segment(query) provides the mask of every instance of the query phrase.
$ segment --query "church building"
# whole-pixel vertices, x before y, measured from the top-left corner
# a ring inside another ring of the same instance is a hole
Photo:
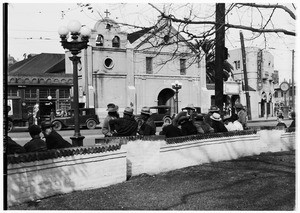
[[[94,107],[101,121],[107,114],[107,103],[113,103],[119,106],[119,111],[122,117],[123,109],[128,106],[132,106],[134,110],[134,114],[139,114],[142,107],[147,106],[151,106],[166,105],[171,106],[171,111],[176,112],[176,101],[175,90],[172,89],[172,85],[176,80],[183,85],[178,94],[178,110],[192,103],[196,107],[201,107],[202,111],[206,111],[210,106],[210,101],[207,100],[208,94],[206,87],[206,80],[205,57],[194,49],[193,45],[186,41],[172,25],[169,21],[162,20],[155,26],[130,33],[123,32],[118,24],[113,20],[109,18],[105,18],[97,21],[93,29],[88,48],[80,53],[81,59],[81,63],[79,69],[79,101],[85,103],[85,107]],[[70,56],[70,52],[66,52],[66,73],[72,73],[72,63],[67,56]]]

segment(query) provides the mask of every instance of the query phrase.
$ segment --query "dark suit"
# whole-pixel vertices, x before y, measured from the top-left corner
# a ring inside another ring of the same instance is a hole
[[[72,145],[70,143],[63,139],[61,135],[56,132],[57,131],[52,130],[52,132],[47,136],[45,136],[46,139],[47,149],[56,149],[72,147]]]

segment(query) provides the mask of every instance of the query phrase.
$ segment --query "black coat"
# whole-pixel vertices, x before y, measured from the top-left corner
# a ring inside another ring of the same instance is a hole
[[[182,135],[181,130],[177,127],[171,124],[166,126],[165,125],[162,129],[162,133],[161,131],[160,135],[165,135],[166,138],[177,137],[183,136]]]
[[[57,131],[52,130],[52,132],[47,136],[45,136],[46,139],[47,149],[53,149],[68,148],[73,146],[70,143],[63,139],[61,135],[56,132]]]
[[[134,118],[130,117],[122,117],[124,118],[120,118],[112,120],[109,121],[110,128],[112,132],[116,132],[112,134],[114,135],[112,136],[136,136],[138,127],[138,124]]]
[[[190,135],[196,135],[198,132],[196,127],[190,119],[189,121],[187,121],[182,124],[181,125],[181,132],[183,136]]]
[[[211,126],[214,130],[215,133],[220,132],[228,132],[227,128],[224,126],[223,122],[219,121],[216,121],[212,120],[212,126]]]
[[[35,137],[37,138],[34,138],[25,144],[24,147],[27,153],[28,152],[40,152],[45,151],[47,150],[47,146],[45,142],[46,141],[44,141],[39,137]]]

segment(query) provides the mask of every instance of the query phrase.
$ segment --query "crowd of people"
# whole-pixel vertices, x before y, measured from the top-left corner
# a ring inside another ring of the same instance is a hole
[[[220,110],[217,106],[211,106],[208,113],[206,114],[196,112],[196,108],[191,104],[184,108],[177,115],[173,117],[172,122],[163,123],[162,130],[159,134],[164,135],[168,138],[190,135],[210,133],[215,132],[223,132],[243,130],[247,127],[247,115],[242,104],[238,103],[235,107],[237,114],[233,114],[230,116],[221,117]],[[112,103],[107,104],[107,116],[103,122],[102,131],[105,137],[119,136],[152,135],[156,135],[156,126],[151,116],[150,107],[145,107],[142,108],[139,116],[134,116],[132,107],[126,107],[123,113],[123,117],[121,119],[118,111],[119,107]]]
[[[58,133],[53,129],[53,124],[49,121],[43,121],[40,126],[35,124],[31,125],[28,129],[29,135],[31,136],[31,140],[27,142],[24,146],[22,146],[17,143],[8,136],[7,135],[7,140],[6,153],[9,154],[33,152],[41,152],[52,149],[68,148],[73,146],[67,141]]]
[[[165,135],[166,138],[178,137],[183,136],[201,134],[245,130],[247,127],[247,114],[242,104],[238,103],[234,106],[236,114],[222,116],[220,110],[217,106],[211,106],[209,109],[207,114],[197,113],[195,107],[191,104],[184,108],[176,115],[174,115],[171,122],[167,122],[162,125],[162,129],[159,133],[159,135]],[[139,116],[134,115],[134,111],[132,107],[126,107],[123,112],[123,117],[120,117],[118,110],[120,108],[116,105],[112,103],[107,105],[107,115],[103,123],[102,132],[105,137],[112,137],[131,136],[142,135],[147,136],[156,135],[157,132],[155,123],[151,115],[150,107],[144,107],[142,108]],[[53,129],[53,124],[49,121],[43,121],[41,125],[33,124],[28,129],[31,139],[23,146],[19,145],[8,136],[7,137],[7,154],[31,152],[39,152],[53,149],[68,148],[73,146]],[[283,116],[279,114],[277,126],[287,127],[283,120]],[[288,129],[295,128],[295,111],[292,114],[292,122]]]

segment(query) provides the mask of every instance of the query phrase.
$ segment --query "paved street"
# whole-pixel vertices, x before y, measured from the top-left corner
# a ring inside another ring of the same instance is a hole
[[[27,131],[27,127],[17,127],[11,132],[7,134],[18,143],[21,145],[23,145],[31,139]],[[101,133],[101,129],[102,128],[98,127],[97,128],[93,130],[85,129],[80,129],[81,135],[85,136],[84,142],[84,146],[90,146],[95,144],[95,138],[102,137],[103,137],[103,134]],[[273,118],[272,120],[262,121],[249,122],[248,125],[250,127],[271,126],[276,126],[277,122]],[[71,142],[71,141],[70,137],[74,135],[74,130],[72,129],[69,129],[65,130],[59,131],[59,135],[60,133],[67,141]],[[293,120],[284,120],[284,121],[288,127],[292,121]],[[161,127],[157,127],[157,134],[161,131]]]
[[[235,160],[212,163],[189,167],[155,175],[154,176],[143,174],[137,177],[133,177],[127,181],[122,183],[102,188],[90,190],[73,192],[68,194],[54,196],[43,199],[37,202],[30,202],[20,205],[11,207],[10,210],[241,210],[251,210],[255,211],[260,210],[282,210],[295,210],[296,197],[295,184],[295,151],[272,153],[263,154],[256,156],[245,157]]]

